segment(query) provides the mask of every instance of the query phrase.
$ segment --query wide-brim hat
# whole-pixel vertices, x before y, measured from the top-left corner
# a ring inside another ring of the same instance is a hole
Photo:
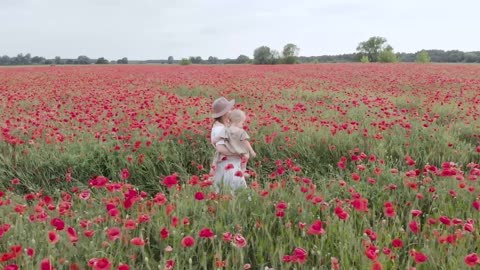
[[[213,115],[212,113],[212,118],[217,118],[221,117],[231,110],[234,107],[235,103],[235,99],[233,99],[229,101],[224,97],[221,97],[217,99],[212,103]]]

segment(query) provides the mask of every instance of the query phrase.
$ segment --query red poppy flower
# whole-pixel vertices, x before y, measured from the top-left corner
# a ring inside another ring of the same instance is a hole
[[[214,234],[209,228],[203,228],[199,233],[199,237],[204,238],[211,238],[215,235]]]
[[[401,248],[403,247],[403,243],[401,239],[393,239],[392,242],[392,246],[395,248]]]
[[[126,264],[119,264],[118,269],[119,270],[130,270],[130,267]]]
[[[319,220],[315,220],[312,225],[308,228],[307,234],[315,235],[324,234],[327,232],[322,228],[322,222]]]
[[[164,239],[168,238],[170,234],[169,230],[165,227],[160,231],[160,235],[162,239]]]
[[[195,243],[195,239],[193,237],[189,236],[185,236],[182,240],[181,243],[183,247],[190,247],[194,245]]]
[[[409,226],[410,230],[414,233],[418,233],[419,231],[419,225],[417,221],[415,220],[414,220],[410,222],[408,226]]]
[[[235,234],[234,241],[235,245],[238,247],[242,248],[246,246],[246,241],[244,237],[240,234]]]
[[[468,266],[473,268],[474,267],[478,264],[480,264],[480,258],[476,253],[472,253],[466,256],[465,255],[464,261]]]
[[[106,230],[106,233],[110,241],[113,241],[120,238],[122,234],[120,228],[116,227],[113,227]]]
[[[204,200],[205,197],[203,193],[201,192],[196,192],[194,196],[196,200]]]
[[[169,189],[178,184],[177,175],[170,175],[166,177],[165,177],[162,183],[168,187],[166,188],[170,188]]]
[[[53,218],[52,220],[51,218],[50,224],[55,227],[57,228],[55,229],[59,231],[64,229],[65,225],[64,221],[62,219],[58,218]]]
[[[47,258],[46,258],[42,260],[40,265],[40,269],[43,270],[54,270],[54,268],[49,259]]]
[[[145,241],[142,238],[138,237],[134,237],[136,238],[132,238],[130,241],[131,244],[137,246],[143,246],[145,245]]]
[[[58,235],[56,231],[49,231],[48,234],[48,238],[51,244],[55,244],[56,243],[60,240],[60,236]]]

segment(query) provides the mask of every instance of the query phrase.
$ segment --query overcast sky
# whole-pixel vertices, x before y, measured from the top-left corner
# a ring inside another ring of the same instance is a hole
[[[200,56],[205,59],[210,55],[222,58],[235,58],[242,54],[252,57],[254,49],[264,44],[280,52],[286,43],[295,43],[300,49],[300,55],[309,56],[340,54],[354,52],[358,43],[374,36],[384,36],[396,52],[415,52],[422,49],[434,49],[472,51],[480,51],[480,1],[474,0],[404,0],[400,1],[376,0],[182,0],[0,0],[0,55],[14,56],[20,53],[29,53],[50,58],[57,56],[64,58],[76,58],[80,55],[86,55],[91,58],[105,57],[111,61],[125,56],[132,60],[165,59],[171,55],[176,59],[191,56]]]

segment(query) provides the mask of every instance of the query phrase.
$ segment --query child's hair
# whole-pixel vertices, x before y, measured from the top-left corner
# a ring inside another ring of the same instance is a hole
[[[236,109],[232,111],[231,111],[229,115],[229,118],[231,122],[237,123],[246,119],[246,114],[242,110]]]

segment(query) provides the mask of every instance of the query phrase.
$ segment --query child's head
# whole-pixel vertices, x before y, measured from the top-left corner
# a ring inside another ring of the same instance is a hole
[[[231,123],[234,123],[239,124],[245,122],[246,118],[246,113],[241,110],[235,109],[229,113],[229,119]]]

